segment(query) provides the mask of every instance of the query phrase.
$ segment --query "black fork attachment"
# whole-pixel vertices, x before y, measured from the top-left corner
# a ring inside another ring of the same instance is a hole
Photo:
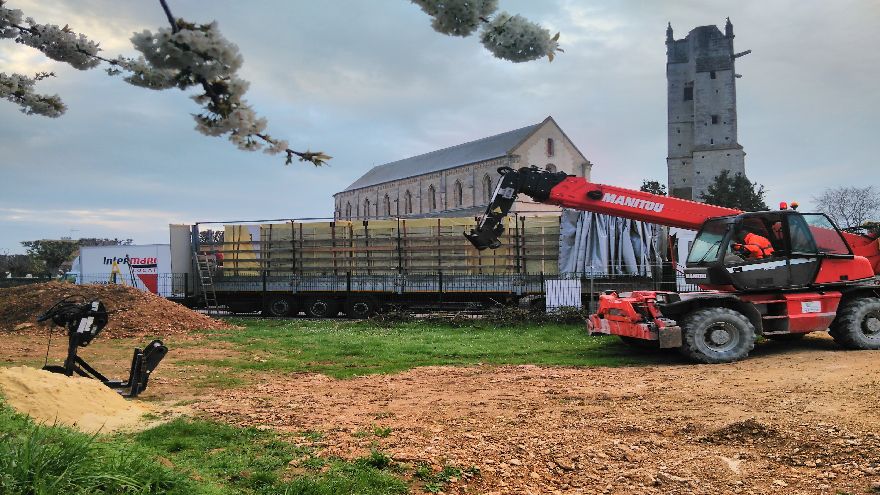
[[[127,380],[111,380],[99,372],[78,355],[78,348],[87,346],[100,332],[107,323],[107,313],[102,303],[97,300],[90,303],[80,304],[61,301],[39,317],[38,321],[53,320],[57,325],[66,327],[69,339],[67,356],[63,366],[43,366],[44,370],[69,376],[76,374],[84,377],[96,379],[119,393],[124,397],[136,397],[146,388],[151,374],[168,352],[167,347],[159,340],[154,340],[142,349],[135,348]]]

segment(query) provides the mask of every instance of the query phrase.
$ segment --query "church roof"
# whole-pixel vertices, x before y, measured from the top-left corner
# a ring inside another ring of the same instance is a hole
[[[462,144],[377,166],[373,168],[345,189],[347,191],[371,186],[387,182],[430,173],[505,156],[544,123],[540,123]]]

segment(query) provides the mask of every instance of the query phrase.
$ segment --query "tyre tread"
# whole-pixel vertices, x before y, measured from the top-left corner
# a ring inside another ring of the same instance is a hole
[[[861,324],[858,320],[859,318],[858,313],[863,306],[871,304],[880,304],[880,298],[874,297],[859,297],[846,302],[843,308],[838,310],[838,316],[832,323],[829,333],[836,343],[847,349],[856,350],[872,350],[880,349],[880,345],[872,346],[859,341],[859,340],[853,331],[853,327],[859,328]]]
[[[757,336],[753,325],[746,316],[739,312],[725,307],[709,307],[696,310],[686,316],[682,323],[683,335],[681,351],[688,358],[702,363],[711,364],[734,362],[745,358],[754,348]],[[746,329],[750,329],[750,336],[746,336],[746,343],[744,351],[730,356],[710,356],[700,351],[695,341],[695,333],[687,330],[707,324],[705,320],[716,319],[720,315],[725,315],[738,320]]]

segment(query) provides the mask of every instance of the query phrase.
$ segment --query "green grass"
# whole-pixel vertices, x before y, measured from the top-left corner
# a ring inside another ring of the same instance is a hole
[[[233,344],[233,348],[241,352],[240,357],[188,361],[181,364],[201,364],[240,370],[295,372],[318,372],[339,378],[346,378],[358,375],[399,372],[416,367],[433,365],[524,364],[571,366],[611,366],[652,363],[670,360],[662,355],[639,354],[612,337],[589,337],[582,324],[563,324],[553,323],[504,326],[475,321],[471,326],[459,327],[434,323],[410,322],[384,327],[365,322],[351,322],[343,320],[308,321],[304,320],[265,320],[239,319],[232,322],[246,328],[242,330],[211,332],[208,337]]]
[[[407,484],[392,472],[390,458],[379,452],[352,462],[316,457],[312,448],[285,441],[275,433],[251,428],[237,428],[208,421],[181,419],[135,434],[105,435],[88,435],[63,427],[36,425],[25,417],[15,413],[0,401],[0,492],[4,495],[102,495],[107,494],[284,495],[340,495],[344,494],[393,495],[408,493]],[[315,438],[311,431],[304,436]]]
[[[37,426],[26,417],[16,414],[0,401],[0,493],[7,495],[101,494],[126,494],[151,493],[180,494],[199,493],[196,483],[181,474],[163,466],[145,449],[123,440],[110,442],[63,427]]]

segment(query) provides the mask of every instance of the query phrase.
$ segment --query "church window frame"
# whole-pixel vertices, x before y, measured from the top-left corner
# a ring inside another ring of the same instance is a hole
[[[436,193],[436,189],[433,184],[428,187],[428,207],[429,211],[435,211],[437,208]]]
[[[371,203],[369,198],[366,198],[364,202],[364,213],[363,218],[365,219],[369,219],[370,217],[370,213]]]
[[[385,217],[391,217],[391,203],[390,198],[388,194],[385,194],[383,199],[383,203],[384,213]]]
[[[409,190],[406,190],[404,196],[404,214],[413,214],[412,194]]]
[[[463,187],[462,183],[458,180],[456,180],[453,186],[453,201],[454,207],[458,208],[463,206]]]
[[[547,138],[546,143],[546,152],[548,157],[553,157],[555,154],[555,143],[553,138]]]
[[[346,202],[345,214],[346,220],[351,220],[352,218],[352,206],[350,202]]]
[[[492,179],[489,174],[485,174],[482,179],[482,183],[483,203],[488,204],[492,198],[493,190],[493,183]]]

